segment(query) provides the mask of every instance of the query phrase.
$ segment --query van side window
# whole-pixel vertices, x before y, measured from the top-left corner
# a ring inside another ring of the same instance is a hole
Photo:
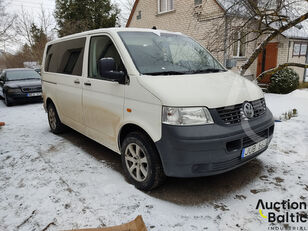
[[[51,60],[53,54],[49,54],[47,57],[46,55],[47,59],[46,57],[45,71],[49,71],[50,69],[49,68]]]
[[[54,44],[50,45],[47,50],[45,66],[45,72],[51,72],[63,74],[82,76],[83,57],[86,38],[79,38],[81,39],[76,39],[68,41],[61,42]]]
[[[111,39],[107,36],[98,36],[96,37],[92,37],[91,40],[90,44],[89,61],[89,78],[102,79],[107,79],[103,77],[105,76],[100,76],[100,74],[98,70],[98,61],[103,58],[112,58],[115,60],[116,64],[116,70],[119,71],[123,71],[126,69],[125,68],[122,61],[120,56],[116,48]]]
[[[69,56],[63,72],[66,74],[72,74],[79,58],[82,51],[82,49],[78,49],[76,50],[68,50]]]

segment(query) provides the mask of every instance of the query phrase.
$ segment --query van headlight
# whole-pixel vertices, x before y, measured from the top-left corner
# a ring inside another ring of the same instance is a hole
[[[177,107],[169,107],[163,106],[162,121],[164,124],[175,125],[189,126],[190,125],[198,125],[213,124],[214,122],[210,113],[208,109],[204,107],[185,107],[181,108]]]

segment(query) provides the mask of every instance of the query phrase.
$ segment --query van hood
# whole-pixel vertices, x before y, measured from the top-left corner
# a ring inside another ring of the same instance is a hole
[[[141,85],[144,87],[154,95],[161,100],[162,104],[166,106],[176,106],[180,107],[199,106],[205,106],[209,108],[215,108],[234,105],[242,103],[246,101],[253,101],[264,97],[262,90],[254,83],[231,71],[226,72],[188,75],[150,76],[144,75],[138,78]]]

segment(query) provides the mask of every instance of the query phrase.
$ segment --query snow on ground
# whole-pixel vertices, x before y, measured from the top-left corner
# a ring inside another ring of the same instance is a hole
[[[125,223],[134,219],[137,215],[141,214],[149,230],[169,231],[186,230],[268,230],[268,224],[258,213],[255,207],[259,199],[279,201],[289,199],[293,201],[308,201],[308,181],[307,177],[308,159],[308,91],[298,90],[288,95],[266,94],[267,105],[278,118],[281,113],[294,108],[298,109],[299,116],[288,121],[276,123],[274,138],[268,150],[255,160],[242,167],[230,172],[216,176],[192,179],[168,179],[165,185],[150,193],[141,192],[125,181],[121,167],[120,159],[118,155],[74,131],[70,131],[60,136],[50,133],[46,115],[41,104],[32,104],[9,107],[0,102],[0,121],[5,121],[7,125],[0,130],[0,230],[42,230],[49,225],[48,230],[62,230],[76,228],[102,227]]]

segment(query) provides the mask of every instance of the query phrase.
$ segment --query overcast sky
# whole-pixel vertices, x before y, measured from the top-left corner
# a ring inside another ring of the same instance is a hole
[[[11,13],[18,13],[22,7],[26,10],[37,15],[41,8],[41,5],[47,10],[51,12],[53,12],[55,7],[55,0],[7,0],[5,1],[9,4],[7,10],[7,11]]]
[[[55,0],[4,0],[9,4],[7,10],[7,11],[11,13],[16,13],[20,12],[22,7],[27,11],[32,14],[35,15],[39,14],[39,12],[41,8],[42,5],[44,9],[45,9],[51,13],[53,13],[55,8]],[[123,3],[128,0],[112,0],[112,2],[117,4],[120,8],[122,12],[120,13],[126,15],[130,13],[125,10],[127,8],[123,7]]]
[[[33,15],[34,19],[40,14],[41,8],[42,7],[52,15],[55,9],[55,0],[5,0],[8,5],[7,6],[7,12],[13,14],[18,14],[20,13],[22,8],[31,15]],[[129,13],[123,6],[123,3],[127,0],[112,0],[112,2],[117,4],[120,8],[122,12],[121,13],[122,16],[128,17]],[[17,50],[18,48],[18,44],[6,44],[6,47],[7,51],[13,52]],[[1,41],[0,42],[0,49],[2,49],[3,45]]]
[[[8,11],[13,12],[17,12],[22,6],[26,9],[35,13],[36,12],[40,10],[42,4],[44,8],[50,10],[48,11],[53,12],[55,7],[55,0],[6,0],[10,5]],[[121,7],[125,1],[126,0],[112,0],[112,2],[116,3]]]

